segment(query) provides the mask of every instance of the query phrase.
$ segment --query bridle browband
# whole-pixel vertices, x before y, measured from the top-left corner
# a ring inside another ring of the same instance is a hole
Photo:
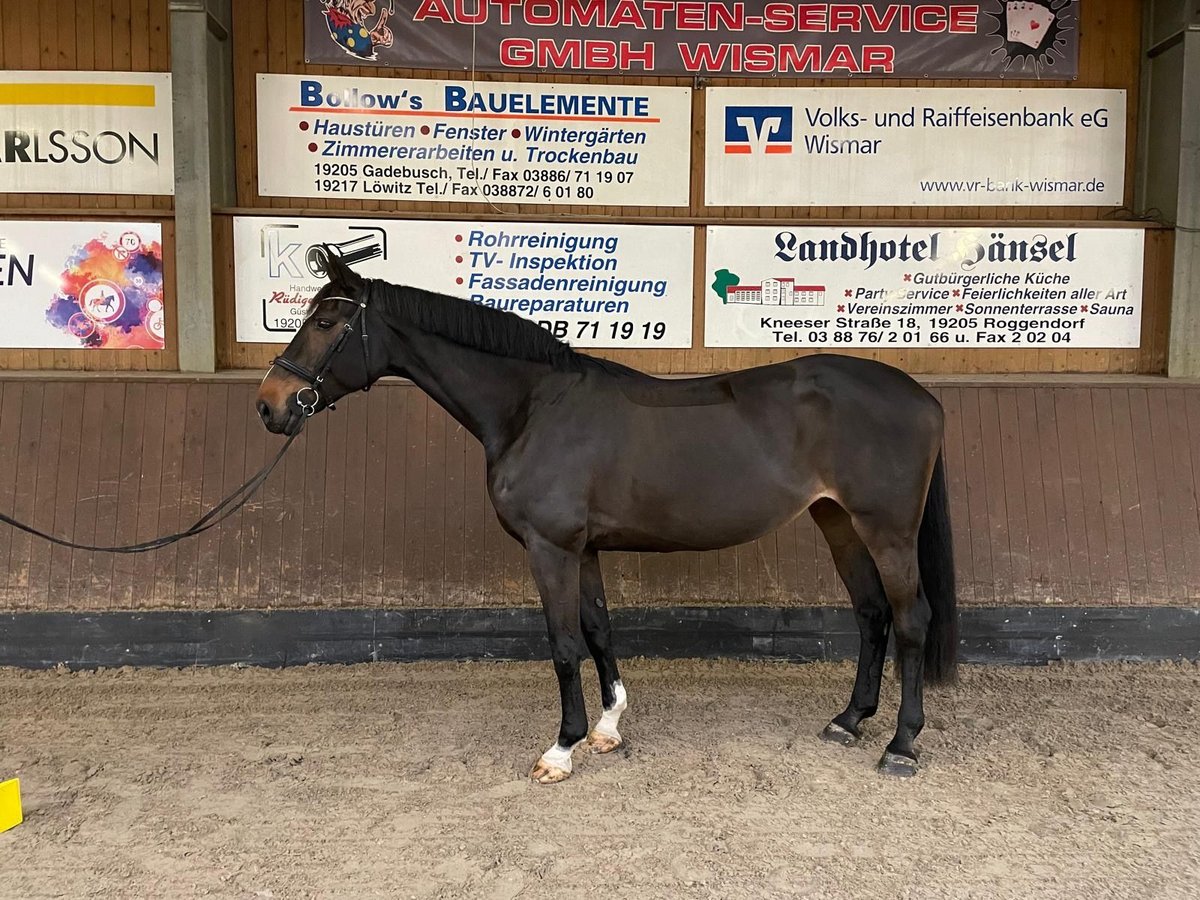
[[[361,389],[367,392],[370,388],[370,356],[366,317],[370,289],[369,284],[362,300],[356,300],[343,296],[330,296],[321,299],[339,301],[354,304],[356,309],[338,337],[327,349],[314,372],[282,355],[272,360],[272,366],[277,366],[309,383],[296,392],[295,399],[305,418],[314,415],[321,400],[319,389],[336,356],[344,348],[345,342],[361,321],[360,331],[363,351],[364,371],[369,382]],[[305,403],[303,395],[307,390],[313,394],[311,402]],[[331,402],[329,409],[335,408]]]

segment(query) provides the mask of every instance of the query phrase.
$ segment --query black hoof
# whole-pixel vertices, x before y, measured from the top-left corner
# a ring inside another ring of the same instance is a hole
[[[859,739],[859,735],[831,721],[820,734],[820,739],[827,742],[834,743],[847,747],[852,746],[857,743]]]
[[[886,775],[905,778],[916,776],[918,765],[915,759],[892,752],[885,752],[877,765],[877,770]]]

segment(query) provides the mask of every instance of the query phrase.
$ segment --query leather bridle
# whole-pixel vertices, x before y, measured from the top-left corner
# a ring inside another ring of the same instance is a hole
[[[321,299],[351,303],[357,307],[337,338],[327,349],[314,371],[307,368],[281,355],[272,360],[272,366],[278,366],[309,383],[296,392],[295,399],[303,415],[308,418],[314,415],[321,400],[319,388],[337,356],[345,346],[346,341],[359,323],[363,351],[364,371],[368,382],[361,390],[370,390],[370,357],[366,318],[370,290],[368,286],[363,299],[357,300],[342,296],[330,296]],[[312,393],[311,402],[305,403],[304,396],[307,391]],[[335,408],[331,402],[329,409]]]

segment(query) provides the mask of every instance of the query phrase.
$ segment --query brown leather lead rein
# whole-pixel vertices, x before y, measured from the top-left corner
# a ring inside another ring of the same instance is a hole
[[[10,516],[0,512],[0,520],[22,531],[64,547],[80,550],[113,553],[138,553],[159,549],[191,536],[199,534],[213,527],[240,509],[265,481],[284,455],[300,432],[290,435],[272,460],[262,469],[184,531],[133,544],[117,546],[98,546],[77,543],[51,535],[18,521]]]
[[[2,513],[0,521],[20,530],[63,547],[86,551],[116,553],[138,553],[156,550],[212,528],[241,508],[265,481],[299,434],[300,430],[290,435],[271,462],[186,530],[130,545],[112,546],[98,546],[77,543],[48,534]],[[367,332],[366,314],[370,289],[368,284],[367,295],[361,300],[336,295],[326,298],[353,304],[357,307],[339,336],[330,346],[320,361],[315,373],[281,355],[271,362],[273,366],[279,366],[310,383],[296,393],[296,401],[305,417],[311,417],[322,399],[318,389],[336,357],[344,347],[348,337],[360,323],[364,367],[369,379],[370,369],[369,340]],[[314,398],[311,404],[304,403],[302,395],[306,391],[311,391]],[[369,383],[362,390],[369,390]]]

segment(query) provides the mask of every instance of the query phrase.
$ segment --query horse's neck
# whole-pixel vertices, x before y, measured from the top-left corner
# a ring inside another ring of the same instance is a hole
[[[547,365],[494,355],[459,345],[438,336],[423,334],[405,334],[404,368],[407,375],[482,443],[489,458],[499,454],[520,429],[529,396],[540,381],[552,371]]]

